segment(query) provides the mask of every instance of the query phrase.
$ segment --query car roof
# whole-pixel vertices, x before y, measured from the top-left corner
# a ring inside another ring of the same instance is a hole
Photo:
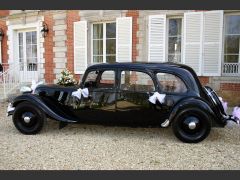
[[[124,63],[103,63],[92,65],[88,68],[90,69],[103,68],[125,68],[142,69],[149,69],[153,70],[162,69],[166,69],[173,70],[173,71],[177,69],[184,69],[193,73],[193,69],[188,66],[187,66],[183,64],[174,63],[170,62],[158,63],[160,62],[126,62]]]

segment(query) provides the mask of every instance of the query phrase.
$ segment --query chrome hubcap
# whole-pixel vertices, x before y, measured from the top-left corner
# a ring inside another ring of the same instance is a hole
[[[24,121],[25,123],[29,123],[31,119],[30,117],[24,117]]]
[[[196,128],[196,123],[194,122],[190,122],[188,125],[189,129],[193,130],[194,129]]]

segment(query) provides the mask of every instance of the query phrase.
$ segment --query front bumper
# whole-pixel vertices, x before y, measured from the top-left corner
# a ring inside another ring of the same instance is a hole
[[[16,108],[12,106],[12,103],[9,103],[7,109],[7,116],[13,115],[15,109]]]

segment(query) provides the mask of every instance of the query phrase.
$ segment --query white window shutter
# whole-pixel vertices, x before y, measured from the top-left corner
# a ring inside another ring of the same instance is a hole
[[[203,71],[203,75],[210,76],[220,76],[221,74],[221,69],[222,49],[222,39],[223,19],[223,11],[221,10],[219,11],[214,11],[204,12],[203,21]]]
[[[149,23],[148,28],[149,26],[148,45],[148,61],[151,62],[162,62],[166,61],[165,54],[166,56],[166,46],[165,41],[166,43],[166,15],[151,15],[153,16],[149,16]]]
[[[85,71],[87,67],[87,21],[77,21],[79,22],[74,22],[74,73],[77,74],[83,74]]]
[[[116,19],[116,62],[132,62],[132,17],[122,17]]]
[[[184,39],[183,58],[183,63],[193,68],[197,74],[197,75],[201,75],[202,54],[202,22],[203,16],[202,12],[190,12],[184,14]]]

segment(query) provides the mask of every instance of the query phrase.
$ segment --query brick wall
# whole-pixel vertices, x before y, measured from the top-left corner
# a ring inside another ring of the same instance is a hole
[[[139,11],[137,10],[128,10],[126,14],[127,17],[132,17],[133,24],[132,25],[132,60],[133,62],[137,60],[138,53],[137,48],[137,44],[139,43],[139,39],[138,38],[137,33],[139,29],[138,19],[139,17]]]
[[[44,50],[45,65],[44,63],[45,72],[44,76],[46,84],[47,83],[53,83],[53,82],[56,77],[54,73],[53,74],[53,70],[55,67],[55,63],[53,61],[53,45],[54,47],[53,38],[53,15],[50,13],[48,13],[44,15],[44,20],[47,25],[48,25],[49,31],[47,35],[44,40],[44,46],[45,52]]]
[[[74,22],[79,21],[80,21],[79,11],[77,10],[70,10],[68,11],[67,12],[67,32],[66,30],[67,38],[66,44],[67,48],[67,66],[68,70],[69,70],[74,73],[74,39],[73,35],[74,27]],[[79,80],[80,76],[75,74],[76,75],[74,75],[77,80]]]
[[[200,76],[198,77],[202,85],[204,86],[208,85],[209,81],[209,77],[204,76]]]
[[[9,10],[0,10],[0,17],[8,16],[9,14]]]
[[[7,63],[8,61],[8,55],[7,51],[8,53],[8,49],[7,40],[8,42],[7,29],[8,29],[6,23],[6,21],[4,20],[0,20],[0,28],[2,28],[4,34],[1,44],[2,42],[2,63]]]

